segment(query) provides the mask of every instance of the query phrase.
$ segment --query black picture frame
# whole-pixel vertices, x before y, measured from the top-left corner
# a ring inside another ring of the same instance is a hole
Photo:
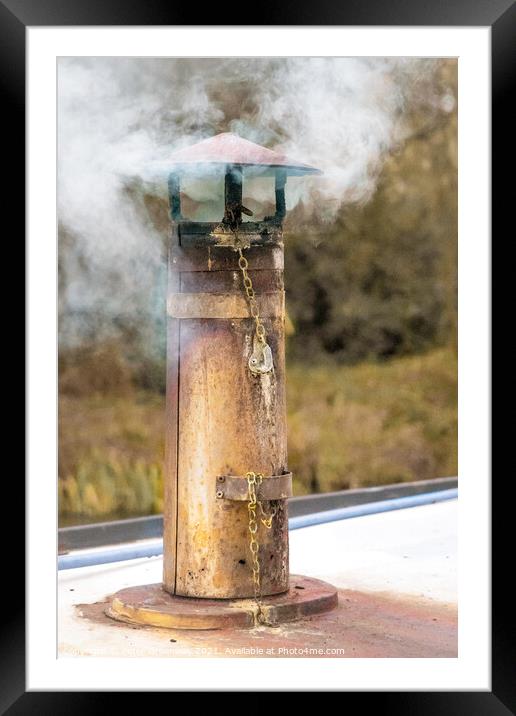
[[[514,203],[514,180],[507,182],[506,177],[513,173],[510,147],[514,147],[514,121],[510,106],[516,63],[516,5],[513,0],[352,0],[345,3],[326,0],[310,3],[304,0],[245,8],[242,4],[204,5],[197,7],[156,0],[0,0],[0,79],[3,99],[4,147],[3,196],[10,215],[17,218],[17,229],[21,231],[21,217],[25,215],[24,195],[25,167],[25,31],[28,26],[173,25],[235,25],[490,26],[492,35],[492,67],[493,231],[505,226],[504,215]],[[506,545],[512,544],[511,520],[501,515],[508,498],[495,483],[493,487],[493,504],[497,517],[493,522],[492,691],[442,692],[375,692],[345,693],[345,707],[349,709],[349,698],[358,695],[388,713],[424,715],[429,714],[502,715],[516,712],[516,651],[513,638],[512,591],[505,579],[508,569]],[[3,587],[11,603],[2,620],[0,650],[0,713],[13,715],[32,713],[58,715],[96,712],[116,708],[119,693],[25,692],[25,644],[24,577],[21,559],[24,531],[20,523],[9,529],[9,539],[4,538]],[[24,496],[22,487],[13,510],[20,516],[24,511]],[[493,295],[493,299],[502,302],[504,289],[501,285]],[[15,244],[23,250],[21,236]],[[11,159],[4,159],[11,151]]]

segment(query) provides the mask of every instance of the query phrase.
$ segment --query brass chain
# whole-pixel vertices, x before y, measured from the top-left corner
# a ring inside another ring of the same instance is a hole
[[[249,547],[251,554],[251,561],[254,596],[260,612],[261,584],[260,565],[258,553],[259,551],[259,543],[257,538],[258,526],[256,518],[256,508],[257,504],[256,491],[257,485],[261,484],[262,479],[262,475],[251,472],[246,473],[248,488],[248,527],[250,535]]]
[[[273,519],[277,513],[277,506],[269,514],[265,511],[261,502],[257,500],[256,490],[262,484],[263,474],[250,471],[246,473],[248,487],[248,528],[250,536],[249,547],[251,554],[251,561],[253,588],[254,597],[257,607],[256,621],[263,624],[264,618],[261,602],[262,593],[259,554],[258,525],[256,509],[258,504],[261,515],[261,522],[267,529],[271,529]],[[259,314],[259,309],[252,281],[248,272],[249,263],[243,253],[242,248],[238,246],[238,228],[236,224],[232,229],[235,239],[235,246],[239,253],[238,265],[243,277],[243,283],[249,306],[251,316],[254,320],[256,338],[263,346],[267,346],[265,328]],[[233,220],[235,215],[230,210],[230,214]]]
[[[262,504],[257,499],[256,490],[263,481],[263,474],[250,471],[246,473],[248,487],[248,528],[250,535],[249,548],[251,553],[253,588],[254,596],[257,606],[257,622],[263,622],[263,615],[261,603],[261,577],[259,556],[258,523],[256,517],[256,509],[258,504],[262,517],[261,522],[269,530],[272,526],[272,521],[278,511],[275,507],[272,512],[267,514],[263,508]]]
[[[235,219],[235,214],[230,208],[228,211],[232,221],[231,230],[235,238],[235,247],[238,251],[239,256],[238,265],[242,274],[244,287],[248,301],[251,315],[255,322],[255,331],[257,339],[262,345],[266,345],[266,334],[264,326],[259,314],[259,309],[252,281],[248,273],[249,264],[246,258],[243,254],[242,248],[238,246],[239,240],[238,223]]]
[[[242,249],[238,248],[239,257],[238,261],[238,265],[242,273],[244,287],[249,304],[250,313],[255,322],[255,331],[257,339],[262,345],[266,345],[266,335],[264,326],[259,314],[259,309],[251,278],[248,273],[248,262],[246,258],[243,254]]]
[[[271,513],[266,513],[263,507],[261,502],[258,503],[262,517],[261,521],[266,528],[269,529],[272,527],[272,519],[276,516],[277,512],[277,507],[274,507]]]

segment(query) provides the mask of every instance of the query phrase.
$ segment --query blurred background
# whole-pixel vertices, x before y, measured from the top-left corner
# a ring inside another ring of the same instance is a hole
[[[457,64],[455,59],[372,58],[192,59],[61,58],[58,65],[59,363],[59,518],[60,526],[162,512],[164,433],[166,249],[169,225],[166,178],[159,168],[172,149],[227,130],[322,168],[325,176],[288,180],[285,258],[289,466],[294,475],[294,495],[457,475]],[[197,182],[184,187],[184,203],[193,219],[220,205],[222,187]],[[244,185],[244,204],[260,213],[269,210],[273,193]]]

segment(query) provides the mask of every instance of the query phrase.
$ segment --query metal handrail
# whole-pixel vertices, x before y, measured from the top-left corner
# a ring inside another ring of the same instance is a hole
[[[458,485],[457,477],[444,477],[412,482],[395,483],[368,487],[346,489],[341,491],[315,493],[288,498],[288,517],[294,517],[384,500],[454,488]],[[59,555],[80,549],[103,547],[113,547],[117,544],[127,544],[141,540],[158,539],[163,536],[163,515],[153,515],[63,527],[59,528]]]
[[[436,503],[457,498],[459,494],[457,488],[437,491],[374,502],[294,517],[289,519],[289,530],[299,529],[332,522],[391,511]],[[58,569],[62,570],[86,567],[131,560],[161,556],[163,552],[163,543],[161,539],[149,542],[126,545],[114,548],[90,550],[89,551],[79,550],[73,553],[58,556]]]

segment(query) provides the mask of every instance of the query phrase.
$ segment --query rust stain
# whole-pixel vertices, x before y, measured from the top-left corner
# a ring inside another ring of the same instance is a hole
[[[458,653],[457,608],[455,604],[447,604],[425,599],[386,593],[369,593],[356,590],[338,590],[338,607],[329,612],[281,625],[244,628],[225,627],[212,631],[165,629],[129,625],[109,619],[104,613],[113,597],[94,604],[81,604],[76,607],[78,614],[91,622],[111,626],[114,630],[143,629],[148,633],[149,649],[171,639],[182,648],[181,656],[196,656],[294,658],[456,658]],[[121,657],[126,644],[121,636]],[[176,655],[171,645],[170,656]],[[262,653],[256,651],[263,647]]]
[[[192,164],[229,164],[284,168],[289,175],[322,174],[321,170],[309,165],[290,158],[284,154],[267,148],[245,139],[233,133],[225,132],[203,140],[195,144],[177,150],[169,156],[169,164],[171,168],[177,165],[182,166]]]
[[[177,549],[174,558],[177,568],[175,593],[184,596],[208,598],[250,597],[253,593],[252,574],[249,565],[247,504],[216,498],[213,487],[216,476],[222,474],[242,475],[250,470],[268,475],[281,474],[287,470],[283,307],[276,318],[264,318],[268,341],[274,353],[274,373],[255,376],[247,369],[255,323],[251,318],[190,318],[181,320],[178,432],[177,513]],[[278,501],[278,512],[271,529],[261,528],[259,537],[263,595],[278,594],[288,589],[288,524],[285,501]],[[193,295],[227,292],[228,296],[241,296],[242,288],[236,280],[234,263],[227,261],[227,270],[206,271],[206,261],[210,270],[211,253],[208,246],[204,254],[204,271],[181,272],[181,290]],[[279,306],[283,306],[283,275],[281,270],[266,268],[255,272],[253,279],[260,294],[280,297]],[[255,263],[266,266],[277,265],[277,250],[264,246]],[[202,251],[197,255],[202,262]]]

